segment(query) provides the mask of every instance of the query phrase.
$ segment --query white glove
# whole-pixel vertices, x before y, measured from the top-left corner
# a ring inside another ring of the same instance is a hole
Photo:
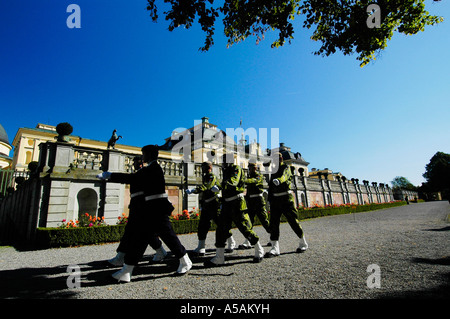
[[[273,182],[275,186],[279,186],[280,185],[280,181],[278,179],[274,179]]]
[[[105,172],[98,174],[96,177],[103,180],[108,179],[110,178],[111,174],[110,172]]]
[[[220,191],[219,187],[216,185],[214,185],[211,189],[212,192],[216,193]]]
[[[195,189],[188,189],[185,191],[187,195],[192,194],[193,193]]]

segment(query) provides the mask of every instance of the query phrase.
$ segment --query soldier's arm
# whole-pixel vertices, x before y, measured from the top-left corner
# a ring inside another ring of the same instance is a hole
[[[241,170],[235,170],[233,175],[228,179],[226,180],[225,185],[226,186],[228,186],[237,187],[240,180],[241,174]]]
[[[284,183],[288,181],[291,177],[291,171],[289,167],[287,166],[286,166],[281,177],[278,178],[278,179],[280,183]]]
[[[194,189],[193,193],[197,194],[204,191],[209,190],[216,184],[216,178],[214,175],[213,177],[209,179],[206,183],[202,183],[204,184],[198,186]]]
[[[259,175],[259,173],[256,177],[248,178],[245,180],[246,185],[247,184],[254,184],[258,185],[258,184],[262,183],[262,175]]]
[[[126,184],[130,184],[134,182],[136,178],[136,177],[135,173],[111,173],[109,180],[111,182]]]

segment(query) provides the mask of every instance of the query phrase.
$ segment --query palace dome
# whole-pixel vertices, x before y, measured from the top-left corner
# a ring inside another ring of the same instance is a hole
[[[3,142],[9,145],[10,145],[9,142],[8,136],[5,130],[1,124],[0,125],[0,142]]]

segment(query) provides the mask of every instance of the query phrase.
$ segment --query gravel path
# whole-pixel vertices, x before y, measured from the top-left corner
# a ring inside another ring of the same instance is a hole
[[[310,249],[304,254],[295,253],[299,241],[287,223],[282,225],[280,242],[281,254],[278,258],[265,259],[259,264],[252,263],[253,250],[236,250],[227,256],[226,266],[216,268],[203,268],[203,261],[214,256],[214,232],[210,232],[207,239],[208,257],[192,259],[195,265],[187,275],[179,277],[173,275],[179,262],[172,257],[161,264],[153,265],[148,262],[154,252],[149,247],[144,260],[136,270],[131,283],[117,284],[110,280],[110,275],[119,268],[105,268],[105,260],[113,257],[118,243],[70,248],[52,249],[37,251],[17,251],[11,247],[0,247],[0,298],[24,298],[129,299],[189,299],[193,301],[203,299],[331,299],[428,298],[450,298],[450,223],[448,219],[450,204],[446,201],[415,204],[371,212],[326,217],[301,221]],[[69,265],[79,265],[81,273],[80,287],[69,289],[67,283]],[[372,274],[367,271],[369,265],[378,265],[380,288],[368,288],[368,277]],[[195,248],[197,243],[196,234],[180,235],[181,242],[189,249]],[[254,227],[264,244],[269,241],[268,235],[261,226]],[[236,229],[232,231],[238,244],[243,242],[243,236]]]

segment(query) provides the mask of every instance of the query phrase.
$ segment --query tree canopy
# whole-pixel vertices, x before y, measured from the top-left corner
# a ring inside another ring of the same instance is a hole
[[[412,184],[406,177],[401,176],[397,176],[391,182],[393,189],[398,189],[415,190],[418,188]]]
[[[445,153],[441,152],[437,152],[430,160],[430,161],[425,168],[426,170],[423,176],[427,181],[428,188],[434,191],[443,191],[448,192],[450,188],[450,154]]]
[[[412,35],[424,30],[426,25],[433,25],[443,21],[442,17],[430,15],[425,9],[425,0],[270,0],[259,1],[253,0],[164,0],[169,6],[168,11],[163,12],[166,20],[170,21],[169,32],[180,26],[190,28],[195,22],[199,23],[206,36],[204,44],[199,50],[207,52],[214,43],[214,37],[216,21],[220,16],[223,22],[225,35],[229,46],[244,40],[251,36],[256,37],[256,43],[261,41],[267,31],[278,31],[278,39],[272,43],[272,47],[280,47],[294,39],[294,29],[293,20],[299,15],[303,22],[303,28],[314,30],[311,36],[312,40],[321,42],[321,47],[313,54],[328,56],[339,50],[345,55],[356,53],[362,67],[376,58],[376,54],[380,52],[387,47],[387,43],[396,31],[408,35]],[[158,15],[156,0],[148,0],[147,8],[153,21],[157,21]],[[369,26],[368,19],[374,19],[378,15],[380,19],[376,27]],[[378,10],[368,8],[373,3]]]

